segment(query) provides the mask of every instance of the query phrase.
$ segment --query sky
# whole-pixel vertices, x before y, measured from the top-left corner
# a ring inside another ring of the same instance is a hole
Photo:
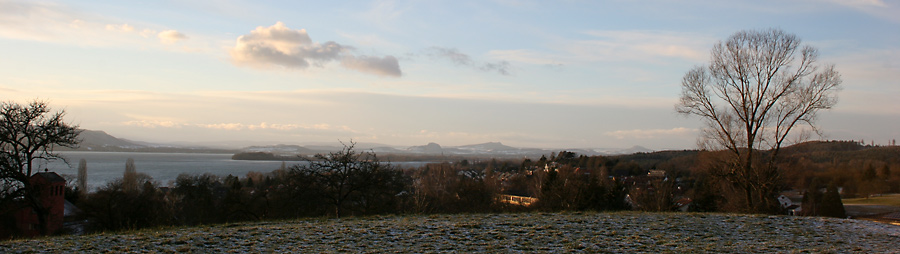
[[[844,80],[836,107],[819,115],[818,124],[823,135],[814,139],[853,140],[886,144],[900,135],[900,0],[800,0],[722,1],[718,0],[578,1],[481,0],[477,1],[269,1],[210,0],[144,1],[95,0],[73,1],[32,1],[0,0],[0,100],[22,103],[38,99],[66,112],[66,120],[85,129],[100,130],[124,139],[165,143],[250,145],[350,141],[404,146],[423,145],[433,141],[446,147],[497,141],[515,147],[556,148],[625,148],[638,145],[653,149],[696,149],[701,119],[677,114],[674,109],[680,94],[680,80],[689,69],[708,63],[710,47],[740,30],[777,28],[798,36],[804,43],[819,48],[821,64],[833,64]]]

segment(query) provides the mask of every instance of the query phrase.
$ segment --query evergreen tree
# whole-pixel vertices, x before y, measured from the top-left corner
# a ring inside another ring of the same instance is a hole
[[[821,182],[819,178],[813,178],[806,191],[803,197],[801,207],[801,215],[808,216],[818,216],[820,213],[819,208],[820,210],[823,195],[820,191],[822,186]]]
[[[846,218],[846,212],[842,203],[841,198],[835,185],[832,183],[827,187],[826,191],[823,196],[822,199],[819,215],[822,216],[842,218]]]
[[[79,163],[77,179],[77,186],[79,194],[83,196],[87,194],[87,164],[86,160],[82,158]]]
[[[125,171],[123,177],[123,189],[126,191],[135,191],[138,189],[137,174],[136,169],[133,158],[128,158],[126,162]]]

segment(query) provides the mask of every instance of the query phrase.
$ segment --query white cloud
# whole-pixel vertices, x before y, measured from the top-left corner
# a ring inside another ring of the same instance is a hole
[[[134,27],[130,25],[126,24],[118,25],[113,24],[109,24],[107,25],[106,26],[106,30],[111,31],[131,32],[134,31]],[[75,20],[77,21],[73,21],[73,23],[74,23],[81,20]]]
[[[171,44],[181,40],[184,40],[188,38],[186,35],[175,30],[168,30],[160,32],[157,36],[162,41],[160,42],[167,44]]]
[[[230,53],[235,63],[257,67],[281,66],[281,67],[305,69],[312,65],[321,66],[325,63],[339,59],[340,54],[348,48],[331,41],[321,44],[312,42],[305,29],[294,30],[287,27],[282,22],[278,22],[271,27],[258,27],[249,34],[238,36],[235,47],[231,49]]]
[[[695,135],[699,131],[696,129],[681,127],[669,129],[643,129],[621,130],[609,132],[604,133],[605,135],[614,137],[620,139],[630,138],[641,139],[653,139],[660,138],[666,136],[676,136]]]
[[[157,31],[150,29],[144,29],[138,34],[141,36],[145,38],[148,38],[152,36],[157,35]]]
[[[163,120],[155,120],[146,119],[142,120],[134,120],[123,122],[122,125],[129,126],[141,127],[146,128],[178,128],[182,127],[182,124],[177,123],[173,121]]]
[[[236,131],[242,130],[246,128],[247,128],[244,124],[238,123],[220,123],[216,124],[198,124],[197,126],[202,128],[213,129],[218,129]]]
[[[70,33],[74,30],[85,26],[87,22],[78,18],[79,14],[73,11],[58,5],[45,3],[4,1],[0,1],[0,36],[10,38],[27,40],[50,41],[58,38],[66,33]]]
[[[0,37],[22,40],[38,41],[61,44],[78,45],[98,47],[158,47],[160,43],[153,40],[147,40],[152,36],[157,35],[151,24],[138,26],[127,23],[123,23],[117,18],[112,18],[92,13],[81,12],[64,5],[47,3],[33,2],[0,1]],[[187,38],[185,35],[173,30],[168,30],[158,34],[159,39],[164,43],[169,43]]]
[[[341,125],[337,126],[323,123],[319,124],[283,124],[262,122],[258,124],[230,123],[213,123],[209,124],[189,123],[178,123],[173,121],[157,120],[133,120],[120,123],[123,125],[130,126],[136,126],[148,128],[166,127],[167,128],[178,128],[193,127],[205,129],[211,129],[233,131],[241,131],[245,130],[258,131],[282,131],[305,130],[332,131],[340,131],[353,133],[358,132],[349,127]]]
[[[312,41],[305,29],[290,29],[283,22],[279,22],[269,27],[258,27],[249,34],[238,37],[235,46],[229,51],[234,64],[262,68],[268,68],[277,66],[292,69],[306,69],[311,66],[322,67],[329,62],[341,60],[342,67],[362,72],[386,76],[392,76],[396,77],[401,75],[399,64],[394,56],[379,57],[365,56],[355,56],[349,53],[354,48],[331,41],[323,43],[316,43]]]

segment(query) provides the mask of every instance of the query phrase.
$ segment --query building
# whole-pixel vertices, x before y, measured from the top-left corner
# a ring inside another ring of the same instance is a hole
[[[65,179],[53,172],[41,172],[31,176],[30,181],[32,185],[37,192],[41,203],[48,211],[46,230],[47,234],[55,234],[62,228],[65,210]],[[26,205],[25,200],[20,200],[16,203],[10,205],[19,207],[11,209],[14,222],[10,225],[4,222],[4,227],[0,228],[0,238],[7,238],[14,235],[29,237],[39,236],[41,232],[38,214],[30,206]]]
[[[502,194],[500,195],[499,196],[499,201],[503,203],[528,207],[532,205],[537,202],[537,198],[524,196],[512,195],[506,194]]]

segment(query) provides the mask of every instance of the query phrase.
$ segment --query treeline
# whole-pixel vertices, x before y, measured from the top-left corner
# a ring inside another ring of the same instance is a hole
[[[599,172],[604,165],[613,166],[599,156],[577,160],[573,153],[563,153],[536,161],[524,160],[481,160],[432,163],[416,168],[402,169],[381,161],[375,154],[368,152],[359,153],[350,145],[341,151],[317,156],[308,163],[279,169],[269,173],[252,172],[240,177],[235,176],[219,177],[211,174],[178,176],[173,186],[163,186],[146,175],[134,171],[129,165],[124,176],[91,193],[81,194],[76,188],[69,188],[68,199],[79,206],[88,231],[120,230],[175,225],[195,225],[244,221],[283,219],[306,217],[338,217],[383,214],[479,213],[539,210],[546,211],[571,210],[618,210],[630,208],[625,198],[628,190],[621,182]],[[502,194],[534,198],[540,201],[528,206],[506,203],[498,197]]]
[[[400,169],[370,152],[356,152],[351,145],[340,151],[317,156],[308,163],[283,168],[267,173],[251,172],[244,176],[180,175],[172,186],[162,186],[145,175],[133,173],[109,184],[92,193],[80,195],[73,189],[68,199],[79,205],[92,231],[132,229],[169,225],[186,225],[310,217],[336,217],[386,214],[477,213],[529,211],[603,211],[631,209],[649,211],[741,212],[740,193],[718,179],[721,152],[699,151],[672,151],[616,156],[586,156],[564,151],[536,159],[476,159],[426,164],[418,168]],[[813,150],[788,152],[778,167],[783,177],[781,191],[796,190],[805,194],[803,214],[843,217],[843,211],[836,211],[840,198],[895,192],[900,179],[900,149],[893,147],[842,150],[838,153],[871,154],[850,159],[815,162],[802,155],[811,151],[820,152],[815,144],[803,144]],[[525,203],[508,202],[505,198],[529,201]],[[826,146],[845,146],[824,142]],[[840,154],[832,158],[846,158]]]
[[[865,146],[854,141],[831,141],[829,142],[808,142],[786,151],[784,158],[779,165],[783,171],[786,185],[798,189],[808,189],[812,186],[818,186],[821,190],[830,184],[840,189],[841,196],[845,198],[865,198],[879,194],[900,192],[900,146]],[[827,149],[832,147],[838,147],[841,149]]]

